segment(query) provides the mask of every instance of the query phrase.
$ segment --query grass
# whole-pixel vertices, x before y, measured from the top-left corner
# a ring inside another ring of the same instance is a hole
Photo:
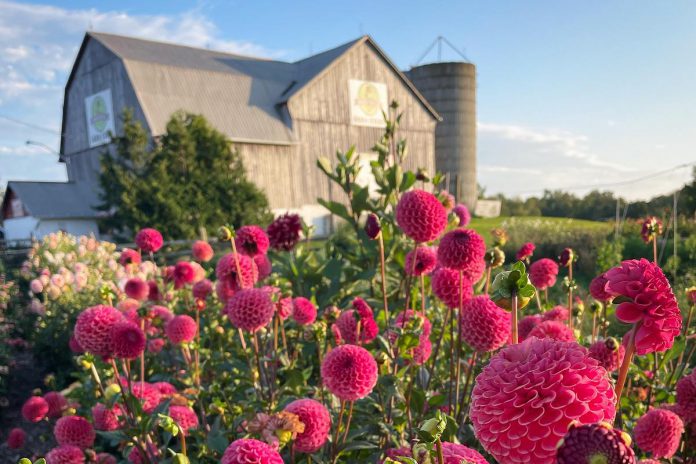
[[[526,216],[518,217],[473,218],[468,227],[472,228],[484,237],[489,237],[491,229],[498,228],[509,229],[511,225],[527,226],[528,225],[535,225],[541,228],[550,227],[561,227],[567,230],[585,230],[610,232],[613,226],[606,222],[556,217]]]

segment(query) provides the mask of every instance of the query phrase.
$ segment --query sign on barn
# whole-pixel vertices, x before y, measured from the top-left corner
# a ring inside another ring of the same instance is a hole
[[[356,126],[375,127],[385,127],[384,115],[388,110],[388,103],[387,86],[382,83],[350,79],[349,82],[349,88],[351,115],[351,124]]]
[[[85,105],[88,139],[89,147],[91,148],[105,144],[110,141],[109,133],[115,133],[111,91],[109,88],[85,98]]]

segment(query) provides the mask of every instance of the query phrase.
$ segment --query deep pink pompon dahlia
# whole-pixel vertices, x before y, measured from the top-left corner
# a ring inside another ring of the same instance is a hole
[[[102,452],[103,453],[98,453],[96,457],[96,464],[117,464],[118,462],[116,458],[112,455],[108,453]]]
[[[684,424],[678,415],[671,411],[663,409],[652,409],[637,421],[633,431],[634,438],[637,446],[643,450],[652,454],[653,458],[671,458],[678,450],[684,428]]]
[[[371,393],[377,381],[378,372],[377,363],[366,349],[355,345],[341,345],[329,352],[324,359],[321,368],[321,375],[322,381],[329,391],[343,401],[354,401],[365,397]]]
[[[49,405],[49,409],[46,417],[53,418],[58,418],[62,416],[63,412],[68,407],[68,403],[66,398],[60,393],[55,391],[45,393],[43,397]]]
[[[47,453],[45,457],[47,464],[85,464],[85,457],[83,452],[79,447],[72,445],[63,445],[52,449]]]
[[[681,378],[676,385],[676,399],[682,413],[682,415],[687,422],[696,422],[696,370],[693,370],[690,374]]]
[[[589,355],[600,363],[608,372],[612,372],[619,368],[623,360],[625,353],[625,347],[621,344],[615,341],[609,342],[606,340],[598,340],[589,347]]]
[[[320,449],[327,440],[331,425],[331,418],[329,413],[325,406],[316,400],[310,399],[299,399],[292,402],[285,407],[285,411],[296,414],[305,427],[304,431],[297,436],[294,442],[295,450],[304,453],[313,453]]]
[[[197,415],[189,406],[171,405],[169,407],[169,415],[177,424],[181,429],[183,434],[187,434],[189,430],[192,430],[198,428],[199,423]]]
[[[163,238],[160,232],[152,228],[145,228],[140,230],[135,237],[135,242],[138,248],[145,253],[153,253],[158,251],[163,246]]]
[[[132,249],[124,248],[121,252],[119,259],[119,263],[123,266],[126,266],[130,264],[137,264],[141,263],[142,259],[141,254],[137,251]]]
[[[458,217],[459,221],[459,227],[466,227],[470,223],[471,219],[471,215],[466,205],[462,204],[458,204],[453,208],[452,212]]]
[[[293,299],[293,307],[292,318],[300,325],[310,325],[316,320],[317,314],[317,308],[311,301],[303,297],[297,297]]]
[[[448,268],[440,267],[433,272],[431,282],[432,289],[435,296],[443,302],[448,308],[458,308],[460,303],[460,285],[459,272]],[[464,303],[473,297],[473,289],[471,281],[465,275],[462,289]]]
[[[146,382],[144,383],[138,381],[133,383],[132,388],[133,396],[141,400],[143,411],[147,414],[151,414],[160,403],[162,400],[162,395],[159,390],[151,384]]]
[[[213,290],[213,286],[212,282],[208,279],[204,279],[200,281],[195,283],[192,288],[192,293],[195,299],[205,300],[211,294]]]
[[[142,301],[147,300],[150,292],[150,287],[147,282],[139,278],[135,277],[128,280],[124,286],[124,290],[127,296],[136,300]]]
[[[472,464],[488,464],[488,462],[481,454],[474,450],[463,445],[447,442],[442,442],[442,447],[444,462],[444,464],[459,464],[463,463]]]
[[[516,260],[524,260],[532,257],[536,247],[532,242],[528,242],[523,244],[516,254]]]
[[[404,267],[406,273],[410,275],[419,276],[429,274],[434,270],[437,264],[437,256],[435,251],[429,247],[420,246],[415,250],[410,251],[406,256]]]
[[[113,431],[119,429],[121,425],[121,417],[124,416],[120,407],[117,403],[110,409],[105,405],[101,403],[97,403],[91,410],[95,429],[101,431]]]
[[[137,325],[130,321],[122,321],[115,324],[111,331],[111,335],[113,347],[113,354],[116,358],[125,359],[136,359],[144,352],[146,345],[146,336],[142,329]]]
[[[96,435],[92,424],[84,418],[80,416],[65,416],[57,420],[53,430],[56,440],[59,445],[73,445],[83,449],[92,447],[94,443]]]
[[[203,262],[207,262],[211,260],[214,255],[214,251],[209,243],[202,240],[198,240],[193,243],[192,248],[192,253],[193,257],[196,261]]]
[[[238,252],[251,257],[261,254],[266,254],[270,245],[268,237],[265,232],[261,227],[254,225],[248,225],[240,228],[236,231],[235,244]]]
[[[547,258],[543,258],[532,263],[529,269],[529,277],[532,284],[539,290],[543,290],[554,285],[555,285],[559,269],[558,265],[552,260]]]
[[[183,343],[188,343],[192,341],[196,335],[197,329],[197,325],[194,319],[187,315],[177,315],[166,324],[166,334],[172,344],[177,345]]]
[[[224,310],[232,323],[236,327],[249,332],[255,332],[266,325],[272,320],[275,309],[269,293],[262,289],[253,288],[241,290],[235,293],[228,301]]]
[[[195,280],[196,274],[196,270],[192,264],[192,263],[185,261],[180,261],[174,266],[173,275],[174,282],[177,289],[191,283]]]
[[[228,253],[219,260],[216,267],[216,276],[219,282],[223,282],[235,291],[241,288],[252,288],[258,279],[258,270],[256,264],[253,259],[245,255],[239,254],[236,255],[239,262],[239,267],[241,278],[238,274],[237,266],[234,253]]]
[[[542,314],[542,319],[545,321],[552,321],[563,322],[569,320],[569,312],[566,306],[558,305],[550,310]]]
[[[447,224],[447,211],[435,195],[425,191],[416,189],[403,193],[396,207],[396,220],[398,225],[406,235],[418,243],[422,243],[431,241],[437,238],[444,230]]]
[[[567,342],[573,342],[576,340],[573,332],[566,324],[556,321],[551,320],[547,321],[543,321],[533,328],[526,338],[536,337],[539,338],[549,338],[560,341]]]
[[[9,449],[19,449],[23,447],[26,439],[26,434],[24,430],[20,428],[13,428],[8,435],[7,441],[7,445]]]
[[[555,462],[556,445],[565,434],[571,422],[576,420],[582,424],[614,419],[615,413],[615,394],[605,369],[587,355],[587,350],[576,343],[562,342],[550,339],[530,338],[521,343],[504,348],[492,357],[490,362],[476,379],[472,395],[470,414],[475,434],[485,449],[495,457],[500,464],[519,464],[524,463],[551,464]]]
[[[78,316],[74,330],[75,337],[80,346],[85,350],[99,356],[111,356],[113,352],[113,345],[111,335],[111,330],[115,324],[123,320],[124,316],[121,312],[110,306],[98,305],[86,309]]]
[[[44,398],[37,396],[33,396],[26,400],[21,409],[22,415],[26,421],[35,423],[40,421],[46,417],[49,411],[50,407],[48,403]]]
[[[631,439],[626,433],[614,428],[607,422],[601,422],[596,424],[578,425],[573,424],[559,444],[557,452],[556,464],[591,464],[595,463],[610,464],[636,464],[635,454],[631,448]]]
[[[258,272],[258,279],[262,280],[268,277],[272,272],[272,264],[270,260],[267,255],[263,254],[258,254],[252,258],[257,266]]]
[[[269,445],[261,441],[254,439],[238,439],[230,444],[226,450],[221,460],[221,464],[284,464],[280,454],[273,448]]]
[[[483,262],[486,248],[484,239],[474,230],[462,228],[458,228],[446,233],[440,241],[437,251],[438,260],[442,266],[455,270],[467,272],[469,274],[475,273],[480,267],[480,263]]]
[[[477,352],[487,352],[496,350],[504,345],[510,337],[511,332],[510,313],[500,308],[486,294],[469,299],[464,305],[460,320],[462,339]]]
[[[521,319],[518,324],[518,333],[519,341],[522,341],[528,337],[530,332],[540,323],[543,321],[542,316],[537,314],[525,316]]]
[[[347,343],[352,344],[357,344],[357,330],[358,320],[360,320],[360,339],[362,344],[370,343],[378,336],[379,328],[374,318],[372,310],[366,302],[360,298],[355,298],[352,304],[354,309],[347,310],[342,312],[336,321],[336,326],[340,333],[341,338]]]

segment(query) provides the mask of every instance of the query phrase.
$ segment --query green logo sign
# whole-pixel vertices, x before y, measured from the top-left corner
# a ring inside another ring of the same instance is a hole
[[[97,96],[92,100],[91,110],[92,114],[90,120],[91,125],[99,132],[104,132],[107,126],[109,119],[109,113],[108,115],[106,104],[104,100],[101,96]]]

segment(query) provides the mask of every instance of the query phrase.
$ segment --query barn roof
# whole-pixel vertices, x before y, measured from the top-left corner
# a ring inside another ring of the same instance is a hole
[[[166,124],[174,111],[184,108],[188,111],[204,114],[211,123],[234,141],[259,143],[288,144],[295,142],[290,119],[285,104],[353,47],[366,41],[382,56],[432,115],[437,119],[438,115],[413,85],[388,58],[369,36],[365,36],[332,49],[293,63],[243,56],[229,53],[97,32],[88,32],[77,58],[75,68],[89,38],[96,40],[120,58],[124,64],[153,135],[162,135],[166,129]],[[65,90],[75,76],[71,75]]]
[[[90,199],[96,200],[94,191],[88,184],[67,182],[8,181],[7,187],[1,210],[4,210],[4,203],[10,197],[9,193],[13,192],[19,198],[28,214],[34,217],[44,219],[87,218],[93,218],[98,216],[98,212],[90,207]]]

